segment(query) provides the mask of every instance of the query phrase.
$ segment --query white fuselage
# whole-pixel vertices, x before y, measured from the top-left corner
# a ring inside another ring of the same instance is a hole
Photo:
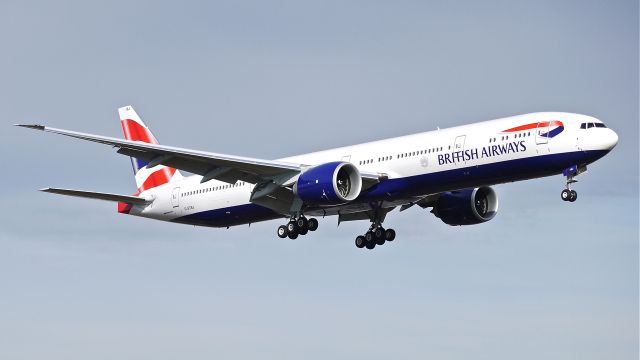
[[[562,169],[574,165],[586,165],[601,157],[615,145],[618,136],[611,130],[604,127],[580,128],[583,123],[602,123],[595,118],[578,114],[549,112],[528,114],[349,146],[289,157],[279,160],[313,166],[333,161],[351,162],[362,171],[387,174],[388,180],[383,180],[378,188],[368,193],[364,189],[362,195],[354,202],[324,209],[309,209],[310,214],[330,214],[361,210],[371,199],[382,200],[387,207],[409,203],[423,197],[440,192],[520,180],[561,173]],[[134,206],[130,214],[156,219],[210,226],[228,226],[264,220],[289,215],[256,211],[249,207],[251,194],[255,184],[240,182],[233,184],[213,180],[201,183],[202,176],[196,175],[150,189],[139,195],[154,201],[148,206]],[[385,191],[386,181],[390,187]],[[561,129],[556,122],[563,124]]]

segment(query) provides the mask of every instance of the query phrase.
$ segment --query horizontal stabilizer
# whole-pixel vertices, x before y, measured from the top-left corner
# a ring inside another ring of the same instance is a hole
[[[40,191],[57,194],[71,196],[95,199],[109,201],[121,202],[133,205],[144,204],[150,202],[143,198],[132,196],[98,192],[75,190],[70,189],[50,188],[43,188],[45,189],[40,189]]]

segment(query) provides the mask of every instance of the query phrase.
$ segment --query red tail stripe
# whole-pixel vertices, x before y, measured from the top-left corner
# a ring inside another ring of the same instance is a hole
[[[534,123],[528,124],[516,127],[503,131],[504,132],[515,132],[532,129],[552,126],[563,126],[563,123],[555,120],[553,121]]]
[[[121,202],[118,202],[118,212],[124,214],[129,214],[130,210],[131,210],[132,206],[133,205]]]
[[[168,183],[173,175],[177,170],[174,168],[167,167],[163,167],[149,175],[142,185],[138,190],[140,192]]]
[[[122,120],[122,125],[125,136],[125,139],[133,141],[139,141],[152,144],[158,144],[157,140],[149,130],[135,121],[130,119]]]

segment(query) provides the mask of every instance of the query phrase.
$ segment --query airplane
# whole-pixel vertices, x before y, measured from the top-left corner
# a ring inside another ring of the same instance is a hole
[[[153,134],[130,105],[118,109],[125,139],[95,135],[37,125],[15,125],[116,147],[117,153],[131,157],[137,189],[136,194],[128,195],[57,188],[43,188],[43,192],[117,202],[118,213],[178,223],[210,227],[228,227],[282,218],[289,221],[277,228],[277,237],[293,239],[319,229],[316,217],[337,216],[339,222],[368,220],[371,224],[365,234],[356,236],[355,245],[359,248],[373,249],[396,239],[396,230],[382,227],[386,215],[396,208],[403,211],[415,205],[428,209],[444,223],[454,226],[480,224],[493,219],[498,212],[498,197],[492,185],[562,174],[566,179],[561,200],[575,202],[578,194],[572,187],[577,176],[586,172],[588,165],[603,157],[617,145],[618,135],[595,117],[572,113],[554,112],[538,112],[376,141],[273,160],[244,157],[160,145]],[[181,171],[192,174],[185,177]]]

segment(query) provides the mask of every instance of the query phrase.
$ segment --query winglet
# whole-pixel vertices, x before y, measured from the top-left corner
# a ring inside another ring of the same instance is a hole
[[[36,124],[14,124],[14,126],[22,127],[27,128],[44,131],[45,130],[45,126]]]

